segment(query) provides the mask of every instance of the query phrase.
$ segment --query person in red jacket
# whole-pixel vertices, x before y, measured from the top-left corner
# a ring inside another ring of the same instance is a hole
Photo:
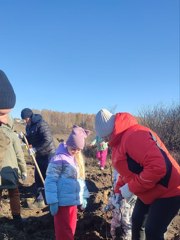
[[[95,120],[95,128],[97,136],[107,139],[112,150],[112,165],[117,170],[120,175],[116,186],[115,191],[120,193],[124,198],[129,198],[129,192],[134,193],[138,198],[132,216],[132,240],[163,240],[168,226],[177,213],[180,207],[180,167],[176,161],[171,155],[157,134],[150,129],[139,124],[138,123],[135,117],[128,113],[118,113],[114,115],[105,109],[101,109],[96,115]]]

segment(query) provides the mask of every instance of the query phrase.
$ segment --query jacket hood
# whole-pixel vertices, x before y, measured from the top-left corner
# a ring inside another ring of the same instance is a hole
[[[117,113],[115,117],[115,122],[113,131],[110,138],[110,145],[114,145],[116,142],[116,141],[120,139],[122,135],[122,133],[131,127],[138,124],[138,122],[136,118],[130,114],[128,113]]]
[[[42,116],[39,114],[33,114],[31,118],[31,122],[32,124],[36,123],[40,121],[42,121]]]
[[[58,147],[55,153],[55,155],[51,158],[50,162],[52,163],[57,162],[62,160],[63,161],[67,161],[68,163],[70,159],[74,159],[74,157],[70,155],[67,149],[67,145],[63,143],[61,143]]]
[[[67,145],[63,143],[61,143],[56,150],[56,154],[55,152],[56,155],[61,154],[69,155],[69,153],[67,149]]]
[[[12,115],[8,115],[8,122],[5,124],[3,124],[3,127],[13,129],[14,125],[14,119],[10,116]]]

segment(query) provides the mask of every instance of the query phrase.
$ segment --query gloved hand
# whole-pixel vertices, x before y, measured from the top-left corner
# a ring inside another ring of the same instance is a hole
[[[22,139],[24,138],[24,133],[22,132],[20,132],[18,136],[21,140]]]
[[[54,204],[50,204],[50,211],[52,216],[56,215],[58,211],[58,206],[59,208],[58,203],[52,203]]]
[[[83,199],[82,208],[85,209],[87,205],[87,199],[85,198]]]
[[[22,182],[23,181],[25,181],[27,177],[27,173],[25,172],[24,171],[21,175]]]
[[[80,207],[81,210],[85,210],[85,209],[87,205],[87,200],[88,199],[84,198],[81,206]]]
[[[34,155],[36,153],[36,149],[34,148],[29,148],[28,151],[29,155]]]
[[[123,185],[120,189],[121,193],[123,198],[128,199],[126,200],[130,199],[133,194],[129,189],[128,184]]]

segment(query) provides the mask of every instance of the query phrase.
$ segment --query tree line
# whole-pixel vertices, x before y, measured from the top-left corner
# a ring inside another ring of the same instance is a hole
[[[71,130],[73,125],[77,125],[89,130],[94,131],[94,119],[95,115],[93,114],[73,113],[69,112],[69,113],[53,111],[49,110],[35,110],[34,108],[33,112],[41,114],[42,116],[48,123],[51,127],[53,135],[54,134],[69,134]]]
[[[165,144],[168,149],[174,154],[180,164],[180,105],[176,104],[173,104],[169,107],[161,105],[157,105],[152,108],[147,108],[139,112],[137,119],[139,123],[150,128],[157,133],[162,140]],[[71,131],[73,125],[78,125],[86,129],[90,130],[95,134],[94,126],[94,122],[95,114],[73,113],[69,112],[69,113],[53,111],[49,110],[39,110],[33,109],[33,112],[41,114],[43,118],[47,121],[51,128],[53,134],[69,134]]]

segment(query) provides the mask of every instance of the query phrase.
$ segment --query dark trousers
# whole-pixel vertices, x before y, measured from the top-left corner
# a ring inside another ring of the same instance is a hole
[[[47,167],[48,165],[48,159],[44,159],[40,158],[42,159],[37,158],[36,160],[42,175],[45,181]],[[40,188],[44,188],[44,185],[41,179],[38,171],[36,167],[35,168],[35,182],[37,189]]]
[[[36,161],[39,167],[39,169],[42,175],[44,180],[45,180],[46,175],[46,171],[49,163],[50,155],[47,155],[43,156],[36,156]],[[39,173],[36,167],[35,168],[35,184],[36,198],[38,199],[40,193],[42,193],[44,199],[45,201],[45,198],[44,185],[42,181]]]
[[[166,198],[162,198],[155,201],[150,205],[147,205],[143,203],[140,199],[137,199],[132,216],[132,240],[163,240],[164,238],[164,234],[167,230],[167,228],[171,221],[176,215],[180,207],[180,196],[175,196],[177,197]]]

